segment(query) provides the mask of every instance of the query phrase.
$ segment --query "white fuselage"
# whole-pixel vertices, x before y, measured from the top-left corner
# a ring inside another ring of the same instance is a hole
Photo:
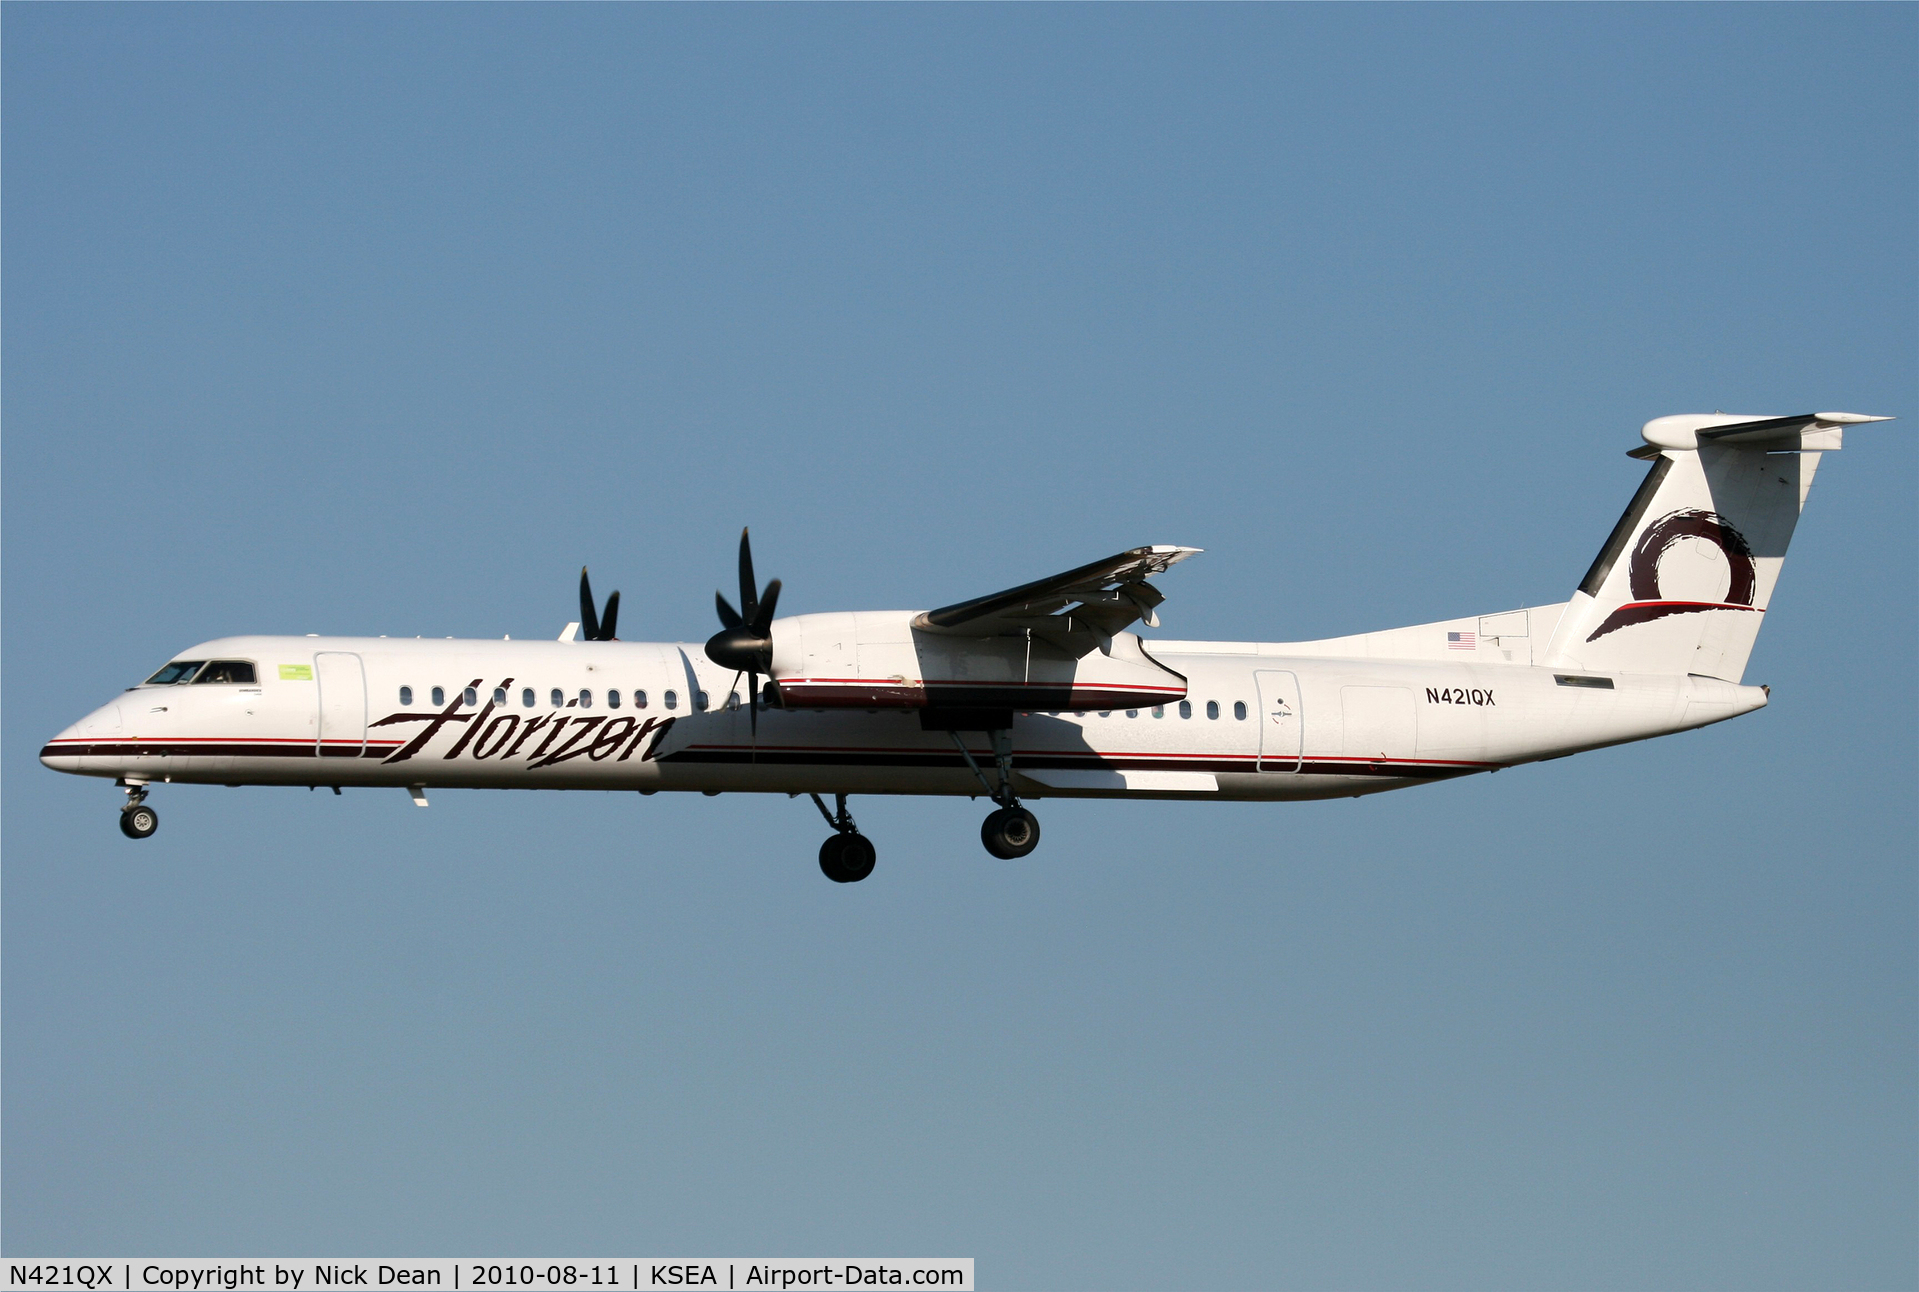
[[[926,730],[915,708],[745,708],[745,682],[709,662],[698,644],[238,636],[201,644],[179,658],[252,661],[256,684],[144,685],[130,689],[54,738],[41,752],[49,768],[130,782],[806,793],[983,795],[994,774],[991,736],[961,731],[977,773],[946,730]],[[1140,709],[1017,711],[1010,734],[1016,792],[1024,798],[1079,796],[1264,800],[1359,795],[1700,727],[1765,705],[1764,689],[1691,675],[1571,674],[1478,648],[1462,658],[1341,658],[1337,643],[1143,643],[1150,660],[1184,679],[1186,695]]]

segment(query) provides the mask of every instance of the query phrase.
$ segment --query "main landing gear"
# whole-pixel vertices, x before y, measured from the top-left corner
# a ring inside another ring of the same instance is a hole
[[[837,883],[852,883],[861,881],[871,874],[876,864],[876,850],[870,840],[859,832],[846,804],[847,795],[835,794],[836,812],[830,812],[818,794],[810,794],[811,798],[835,833],[822,844],[819,853],[819,862],[823,875]]]
[[[1020,802],[1013,788],[1012,770],[1011,713],[1000,715],[1004,725],[967,725],[968,730],[985,730],[991,742],[997,778],[989,779],[956,729],[946,728],[965,763],[996,806],[981,825],[981,841],[988,852],[999,859],[1012,860],[1026,857],[1037,848],[1041,833],[1039,822]],[[836,883],[858,882],[872,873],[877,855],[871,842],[859,832],[846,805],[847,794],[835,794],[836,810],[830,812],[819,793],[809,795],[835,833],[822,844],[819,855],[821,871]],[[968,713],[969,718],[996,716]]]
[[[998,807],[982,824],[981,839],[986,850],[997,858],[1010,860],[1026,857],[1037,847],[1040,837],[1040,826],[1035,816],[1021,805],[1012,788],[1011,733],[1008,728],[987,731],[993,744],[998,786],[988,780],[957,731],[949,733],[968,766]]]
[[[1011,805],[999,808],[986,818],[981,827],[982,842],[989,853],[998,858],[1010,860],[1025,857],[1037,847],[1040,836],[1039,824],[1033,814],[1014,801]]]
[[[158,824],[158,816],[156,811],[144,803],[147,793],[146,785],[129,783],[124,786],[127,796],[127,802],[121,810],[119,826],[123,834],[130,839],[145,839],[156,832]]]

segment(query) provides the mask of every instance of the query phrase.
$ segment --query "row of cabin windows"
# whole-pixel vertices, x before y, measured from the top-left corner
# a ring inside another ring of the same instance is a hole
[[[257,684],[255,666],[249,661],[174,661],[147,680],[147,686],[192,683]],[[550,707],[593,708],[594,692],[583,688],[570,700],[561,688],[552,688],[548,694]],[[606,706],[617,711],[627,701],[619,688],[604,692]],[[629,703],[636,709],[646,709],[650,704],[646,690],[632,690]],[[466,707],[477,707],[480,699],[477,688],[464,688],[460,700]],[[521,707],[536,708],[537,692],[529,686],[520,691]],[[679,693],[669,689],[662,693],[663,707],[669,711],[678,709]],[[711,701],[707,691],[696,691],[693,702],[694,711],[706,711]],[[399,687],[399,704],[410,707],[415,701],[412,686]],[[505,688],[493,689],[492,704],[502,707],[508,705],[508,694]],[[432,687],[431,702],[436,708],[445,706],[445,688]],[[1192,702],[1182,699],[1178,704],[1179,717],[1190,720],[1194,712]],[[1218,701],[1206,701],[1206,718],[1216,720],[1221,716]],[[1234,718],[1243,721],[1249,716],[1246,704],[1242,701],[1233,703]],[[737,709],[742,701],[735,691],[728,696],[727,709]],[[1155,719],[1164,717],[1164,706],[1154,706],[1150,712]],[[1138,709],[1125,710],[1127,718],[1137,718]],[[1098,711],[1101,717],[1109,717],[1113,710]],[[1086,716],[1084,710],[1075,712],[1075,716]]]
[[[552,688],[547,697],[552,708],[573,707],[590,710],[594,704],[594,693],[583,688],[570,700],[561,688]],[[619,688],[605,692],[605,703],[609,709],[621,709],[625,701]],[[631,707],[644,710],[649,704],[648,693],[642,689],[630,692]],[[478,689],[469,687],[462,692],[460,703],[468,707],[477,707],[480,703]],[[521,707],[532,708],[538,703],[536,689],[530,687],[520,690]],[[695,693],[693,704],[694,711],[706,711],[710,705],[710,695],[703,690]],[[669,711],[678,709],[679,695],[673,689],[662,693],[663,707]],[[414,704],[414,688],[402,685],[399,689],[399,702],[403,707]],[[446,704],[444,687],[433,687],[430,693],[431,703],[437,708]],[[508,692],[503,688],[495,688],[492,694],[492,704],[503,707],[508,704]],[[1190,701],[1182,700],[1177,707],[1181,719],[1192,719],[1195,709]],[[1221,712],[1218,701],[1208,701],[1204,707],[1209,720],[1219,720]],[[1240,701],[1233,704],[1233,718],[1243,721],[1249,716],[1246,704]],[[727,698],[726,707],[734,711],[742,703],[739,694],[733,691]],[[1164,718],[1165,706],[1154,706],[1150,711],[1153,718]],[[1139,717],[1139,709],[1127,709],[1124,714],[1129,718]],[[1113,710],[1097,711],[1100,717],[1110,717]],[[1075,711],[1075,716],[1084,717],[1087,711]],[[222,678],[218,680],[243,680],[238,678]]]
[[[189,682],[257,685],[255,665],[247,661],[173,661],[147,680],[146,685],[169,685]],[[582,688],[570,702],[562,688],[549,690],[549,706],[588,709],[594,706],[594,693]],[[620,689],[605,691],[605,704],[610,709],[621,709],[625,700]],[[631,708],[646,709],[650,703],[646,690],[635,690],[630,693]],[[467,707],[478,707],[479,699],[477,688],[464,688],[460,701]],[[536,690],[530,687],[520,690],[521,707],[536,708]],[[710,701],[707,691],[696,691],[692,705],[695,711],[707,711]],[[672,689],[662,693],[664,709],[677,710],[680,696]],[[410,707],[415,701],[412,686],[399,687],[399,704]],[[431,702],[436,708],[445,706],[445,688],[432,687]],[[1191,702],[1183,699],[1177,704],[1180,718],[1190,719],[1195,711]],[[505,688],[494,688],[491,702],[502,707],[509,703]],[[1221,715],[1218,701],[1207,701],[1205,706],[1207,719],[1217,720]],[[1242,721],[1248,717],[1247,705],[1242,701],[1233,703],[1233,716]],[[742,701],[735,691],[728,696],[727,709],[737,709]],[[1164,706],[1154,706],[1150,713],[1155,719],[1164,717]],[[1136,708],[1124,711],[1129,719],[1140,715]],[[1100,717],[1109,717],[1113,711],[1098,711]],[[1075,712],[1075,716],[1086,716],[1084,710]]]
[[[594,691],[582,689],[571,697],[562,688],[552,688],[548,693],[548,704],[554,708],[574,707],[591,710],[595,703]],[[604,702],[609,709],[618,710],[628,703],[635,709],[649,708],[648,692],[636,689],[625,696],[618,688],[604,692]],[[468,707],[478,707],[481,698],[477,688],[467,687],[461,693],[458,703]],[[519,692],[520,705],[525,708],[534,708],[539,703],[536,688],[526,687]],[[679,708],[680,698],[678,691],[668,689],[660,696],[664,708],[670,711]],[[706,711],[710,705],[710,695],[701,689],[692,696],[694,711]],[[430,689],[430,703],[436,707],[445,707],[446,689],[437,686]],[[411,706],[415,699],[414,688],[404,685],[399,688],[399,701],[402,706]],[[510,703],[506,688],[494,688],[491,698],[493,705],[504,707]],[[727,709],[737,709],[741,701],[737,692],[732,692],[726,702]]]
[[[1194,717],[1194,707],[1190,701],[1183,700],[1178,703],[1178,714],[1183,720]],[[1222,715],[1218,701],[1209,701],[1204,705],[1207,719],[1216,720]],[[1233,703],[1233,715],[1236,720],[1246,720],[1248,716],[1248,706],[1242,701]],[[1152,718],[1164,718],[1165,706],[1154,706],[1150,711]],[[1126,718],[1137,718],[1141,712],[1137,709],[1124,710]],[[1098,712],[1101,718],[1112,716],[1112,709]],[[1087,711],[1074,711],[1075,716],[1085,717]]]
[[[209,683],[257,685],[255,665],[247,660],[172,661],[147,680],[146,685],[200,684]],[[582,688],[570,702],[562,688],[549,690],[549,706],[589,709],[595,704],[592,690]],[[605,691],[605,703],[609,709],[621,709],[625,701],[619,688]],[[650,703],[646,690],[635,690],[630,693],[631,707],[645,710]],[[520,691],[521,707],[536,708],[536,690],[528,686]],[[477,688],[464,688],[460,701],[467,707],[478,707],[479,699]],[[707,691],[696,691],[692,705],[695,711],[707,711],[710,701]],[[663,708],[677,710],[680,696],[672,689],[662,693]],[[399,687],[399,704],[410,707],[415,701],[412,686]],[[445,706],[445,688],[432,687],[431,702],[436,708]],[[494,688],[491,702],[502,707],[509,703],[505,688]],[[1179,717],[1190,720],[1194,711],[1191,701],[1181,700],[1178,704]],[[1206,701],[1206,718],[1216,720],[1221,716],[1218,701]],[[1234,718],[1243,721],[1249,716],[1246,704],[1242,701],[1233,703]],[[728,696],[727,709],[737,709],[742,701],[735,691]],[[1164,706],[1154,706],[1150,712],[1155,719],[1164,717]],[[1138,709],[1125,710],[1127,718],[1137,718]],[[1109,717],[1113,710],[1099,711],[1099,717]],[[1084,710],[1075,712],[1075,716],[1086,716]]]

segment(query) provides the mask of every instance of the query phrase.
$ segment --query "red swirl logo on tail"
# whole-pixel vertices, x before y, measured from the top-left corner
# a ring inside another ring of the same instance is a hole
[[[1741,533],[1715,511],[1685,509],[1669,514],[1646,529],[1632,552],[1629,567],[1629,592],[1633,599],[1612,612],[1587,638],[1588,643],[1618,629],[1678,614],[1719,609],[1757,611],[1753,603],[1756,574],[1751,548]],[[1659,585],[1659,562],[1669,547],[1682,538],[1696,538],[1713,544],[1725,557],[1729,571],[1729,585],[1724,601],[1666,600]]]

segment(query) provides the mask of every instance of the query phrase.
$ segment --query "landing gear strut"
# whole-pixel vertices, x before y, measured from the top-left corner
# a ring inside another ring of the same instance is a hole
[[[847,795],[835,794],[835,812],[830,812],[818,794],[809,795],[834,832],[822,845],[819,854],[820,869],[827,878],[837,883],[852,883],[861,881],[871,874],[876,864],[876,850],[870,840],[859,832],[846,804]]]
[[[982,845],[995,857],[1011,860],[1025,857],[1037,847],[1040,836],[1040,826],[1035,816],[1021,805],[1012,788],[1011,728],[988,730],[993,746],[998,785],[988,780],[957,731],[949,733],[969,767],[998,807],[981,825]]]
[[[123,834],[132,839],[145,839],[157,831],[158,819],[157,811],[143,804],[147,794],[146,785],[135,783],[123,783],[128,800],[121,810],[119,826]]]

